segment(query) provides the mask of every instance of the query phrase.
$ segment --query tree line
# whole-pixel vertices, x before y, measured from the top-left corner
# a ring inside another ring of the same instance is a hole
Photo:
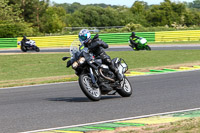
[[[66,27],[94,27],[117,26],[126,26],[119,30],[114,29],[105,31],[108,32],[122,32],[134,30],[141,30],[150,29],[154,28],[154,30],[159,29],[158,27],[164,27],[169,29],[176,28],[182,29],[194,27],[200,29],[200,0],[195,0],[192,2],[173,2],[170,0],[165,0],[158,5],[150,5],[149,6],[147,2],[136,0],[130,8],[125,6],[115,6],[103,4],[98,4],[82,5],[76,2],[71,4],[65,3],[61,4],[55,3],[51,3],[50,0],[4,0],[0,2],[0,37],[16,37],[24,35],[31,36],[36,36],[53,33],[66,34],[70,34],[70,31],[62,30]]]

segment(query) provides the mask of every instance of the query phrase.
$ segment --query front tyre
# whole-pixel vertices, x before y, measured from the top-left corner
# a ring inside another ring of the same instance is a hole
[[[101,92],[99,88],[96,88],[92,87],[92,82],[91,77],[90,77],[86,74],[81,74],[79,77],[79,83],[80,87],[85,95],[91,100],[95,101],[99,101],[101,98]]]
[[[151,51],[150,45],[149,47],[147,44],[145,49],[149,51]]]
[[[36,52],[39,52],[40,51],[39,47],[36,46],[35,49]]]
[[[120,95],[123,97],[128,97],[132,95],[132,87],[127,77],[124,76],[124,78],[122,82],[121,83],[121,89],[117,90],[117,91],[119,94]]]

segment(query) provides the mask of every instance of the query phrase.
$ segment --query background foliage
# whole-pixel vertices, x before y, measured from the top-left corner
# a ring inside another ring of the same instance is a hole
[[[165,0],[158,5],[148,5],[148,3],[143,1],[135,1],[131,7],[121,6],[115,6],[103,4],[82,5],[76,2],[72,4],[64,3],[62,4],[52,3],[48,0],[4,0],[0,2],[0,37],[15,37],[24,35],[31,36],[39,36],[47,34],[72,34],[76,33],[71,30],[67,29],[67,30],[63,27],[94,27],[117,26],[126,26],[120,29],[112,28],[114,29],[109,29],[101,30],[101,32],[120,32],[141,31],[154,31],[167,30],[196,29],[200,29],[200,0],[195,0],[192,2],[187,3],[185,2],[173,2],[170,0]]]

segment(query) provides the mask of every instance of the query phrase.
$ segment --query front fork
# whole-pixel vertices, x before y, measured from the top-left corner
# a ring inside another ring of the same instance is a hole
[[[90,69],[90,74],[89,74],[91,78],[93,84],[96,84],[96,82],[92,68],[90,66],[89,71]]]

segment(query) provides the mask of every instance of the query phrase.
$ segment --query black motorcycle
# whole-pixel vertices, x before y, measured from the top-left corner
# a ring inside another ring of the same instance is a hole
[[[123,59],[119,58],[114,58],[112,61],[115,65],[116,68],[118,68],[119,72],[123,78],[123,79],[120,83],[117,79],[117,78],[114,73],[110,70],[108,66],[104,64],[102,64],[102,60],[99,58],[94,58],[93,54],[88,51],[88,48],[78,48],[80,47],[80,43],[78,39],[74,41],[73,41],[71,46],[70,48],[71,59],[67,61],[67,67],[73,66],[72,67],[75,71],[76,74],[79,78],[79,85],[83,92],[90,100],[97,101],[101,99],[101,95],[114,95],[117,93],[123,97],[127,97],[131,96],[132,92],[132,88],[130,83],[126,76],[124,74],[128,69],[128,67],[126,63]],[[70,57],[63,57],[64,62],[66,60]]]
[[[32,50],[37,52],[41,51],[40,50],[38,46],[36,46],[35,41],[31,40],[27,41],[26,41],[24,45],[21,41],[18,42],[18,46],[19,44],[21,49],[23,52],[31,51]]]

